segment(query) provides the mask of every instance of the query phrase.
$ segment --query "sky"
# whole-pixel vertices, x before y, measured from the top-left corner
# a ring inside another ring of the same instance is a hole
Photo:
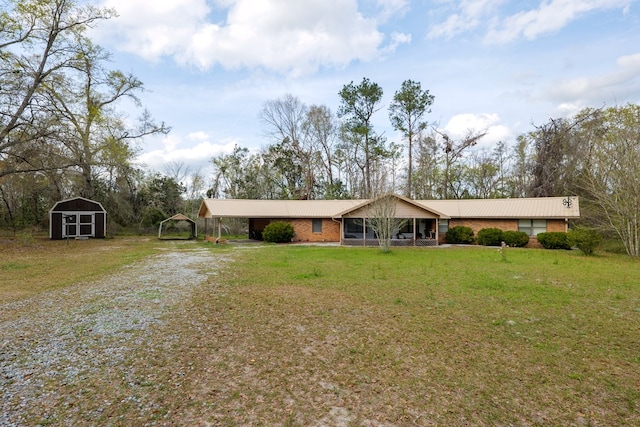
[[[112,53],[111,67],[132,74],[144,82],[145,90],[139,98],[155,119],[172,127],[170,134],[143,140],[137,161],[155,171],[165,172],[167,163],[180,164],[208,175],[212,157],[230,152],[235,145],[257,150],[271,143],[258,116],[265,102],[291,94],[307,105],[325,105],[335,112],[340,104],[338,93],[349,82],[360,83],[365,76],[385,91],[380,110],[374,115],[375,131],[400,144],[402,140],[390,125],[387,108],[404,80],[417,81],[436,98],[426,119],[433,125],[456,139],[469,131],[488,132],[479,146],[489,149],[501,140],[511,145],[516,137],[553,118],[569,116],[586,107],[609,107],[640,102],[640,0],[546,0],[542,1],[474,0],[153,0],[96,0],[98,5],[115,8],[119,16],[104,22],[92,31],[91,37]]]

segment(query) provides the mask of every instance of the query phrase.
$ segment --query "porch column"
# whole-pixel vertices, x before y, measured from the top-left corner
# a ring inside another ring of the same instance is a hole
[[[367,247],[366,246],[366,219],[364,218],[362,218],[363,226],[363,246]]]
[[[413,224],[413,246],[416,246],[416,218],[412,218]]]

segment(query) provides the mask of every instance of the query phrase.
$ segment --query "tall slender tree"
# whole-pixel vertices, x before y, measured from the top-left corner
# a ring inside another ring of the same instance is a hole
[[[361,146],[363,158],[364,186],[363,196],[368,198],[373,196],[372,175],[372,169],[373,163],[377,157],[384,153],[384,139],[377,137],[373,129],[372,120],[373,114],[379,110],[383,92],[381,87],[367,78],[363,78],[362,82],[358,86],[352,82],[344,86],[339,93],[341,103],[338,110],[338,116],[346,119],[344,129],[353,136],[349,139],[357,146]]]
[[[405,191],[405,195],[411,199],[413,193],[412,189],[413,173],[413,151],[414,143],[421,133],[427,127],[427,122],[423,119],[425,114],[430,113],[430,106],[433,104],[434,96],[430,94],[428,90],[423,90],[420,83],[410,80],[405,80],[402,84],[401,89],[395,93],[393,100],[389,108],[389,114],[390,120],[394,128],[402,133],[407,142],[408,163],[407,164],[407,181]]]

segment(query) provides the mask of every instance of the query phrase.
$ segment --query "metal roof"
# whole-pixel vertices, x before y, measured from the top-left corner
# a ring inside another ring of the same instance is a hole
[[[349,209],[362,203],[366,200],[260,200],[238,199],[204,199],[198,214],[199,217],[233,217],[256,218],[332,218],[338,213]]]
[[[442,217],[461,218],[545,218],[549,219],[558,218],[580,218],[579,201],[577,197],[549,197],[545,198],[476,199],[450,200],[417,200],[410,202]],[[284,218],[338,218],[345,214],[363,206],[370,201],[366,199],[350,200],[260,200],[238,199],[204,199],[199,210],[198,217]],[[398,196],[400,200],[409,200]]]
[[[162,222],[171,221],[169,220],[184,221],[188,221],[193,223],[194,221],[190,218],[181,213],[180,213],[173,215],[173,216],[162,221]]]
[[[416,200],[417,203],[443,213],[453,218],[546,218],[550,219],[557,218],[580,218],[579,197],[542,197],[539,198],[480,199],[444,200]]]

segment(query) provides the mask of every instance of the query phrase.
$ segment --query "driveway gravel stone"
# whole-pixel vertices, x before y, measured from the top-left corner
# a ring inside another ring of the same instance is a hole
[[[107,381],[130,381],[134,387],[136,375],[127,359],[147,346],[169,346],[176,337],[167,336],[160,342],[151,338],[154,327],[166,321],[175,307],[189,298],[193,290],[208,282],[210,276],[231,260],[231,255],[214,254],[206,250],[182,250],[163,253],[124,267],[106,277],[83,284],[78,284],[23,300],[0,305],[0,426],[34,425],[34,417],[38,418],[36,424],[77,425],[77,418],[67,416],[83,409],[76,407],[80,396],[57,394],[61,388],[83,391],[83,382],[88,378],[103,378]],[[92,414],[81,414],[89,420],[114,402],[106,401]],[[132,406],[144,417],[145,411],[152,410],[134,402]],[[126,399],[136,400],[134,393]],[[65,407],[61,416],[61,405]]]

